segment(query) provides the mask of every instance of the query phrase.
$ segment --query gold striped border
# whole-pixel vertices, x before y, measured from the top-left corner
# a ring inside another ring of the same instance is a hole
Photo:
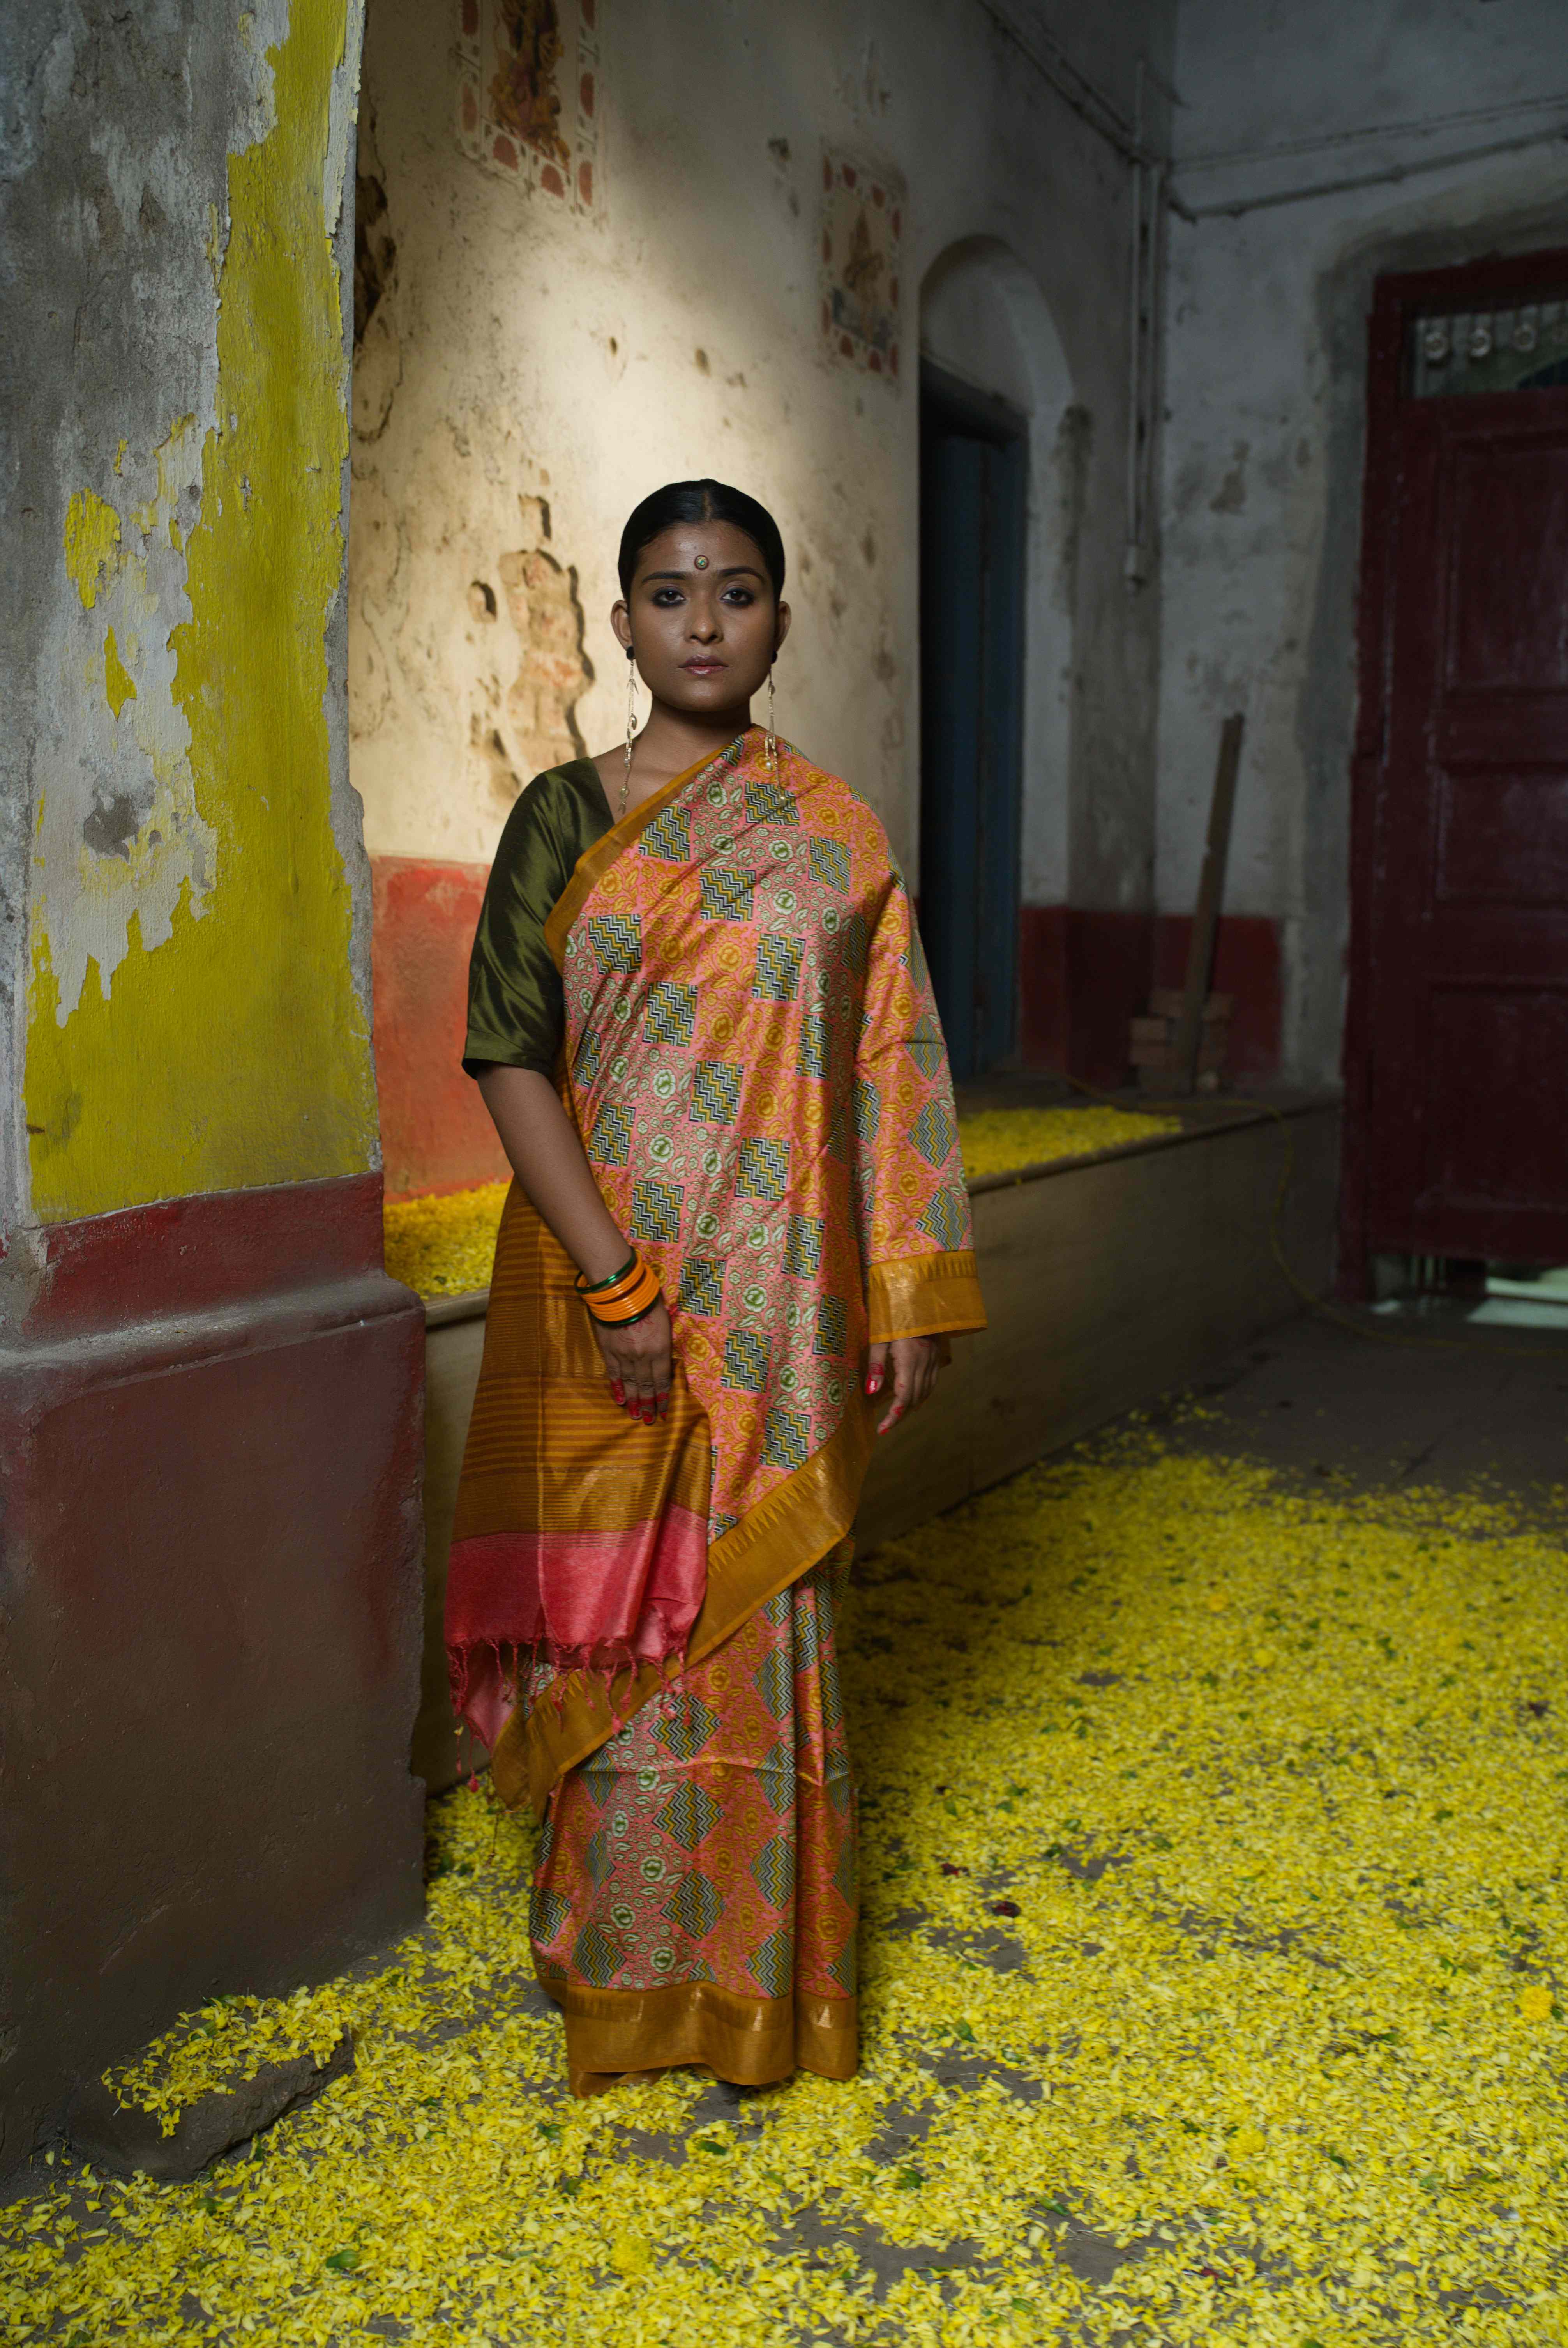
[[[988,1324],[972,1250],[940,1252],[933,1251],[871,1264],[866,1276],[870,1341],[882,1342],[907,1335],[933,1335],[980,1330]]]
[[[764,1604],[810,1570],[849,1532],[874,1441],[873,1415],[857,1386],[835,1434],[813,1457],[777,1486],[709,1550],[707,1593],[684,1658],[689,1667],[712,1654]],[[539,1817],[554,1787],[566,1773],[595,1751],[667,1681],[658,1665],[645,1664],[617,1681],[612,1691],[579,1673],[551,1686],[524,1718],[520,1704],[510,1715],[491,1754],[492,1782],[508,1808],[527,1800]]]
[[[579,860],[565,891],[547,918],[543,935],[559,970],[564,970],[566,940],[597,881],[641,836],[643,831],[685,788],[716,764],[734,747],[733,741],[719,753],[699,761],[677,776],[615,824],[585,851]]]
[[[590,2096],[629,2074],[653,2073],[679,2065],[704,2064],[723,2078],[743,2085],[764,2085],[787,2077],[798,2065],[835,2080],[853,2076],[857,2057],[858,2013],[856,1999],[828,1999],[799,1993],[776,1999],[754,1999],[706,1982],[667,1985],[650,1991],[602,1991],[574,1983],[545,1985],[565,2017],[569,2083],[575,2096]]]

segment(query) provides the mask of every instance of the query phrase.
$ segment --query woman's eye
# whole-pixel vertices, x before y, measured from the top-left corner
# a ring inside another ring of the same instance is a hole
[[[743,606],[750,606],[755,600],[753,592],[742,587],[735,587],[726,592],[725,601],[737,603]]]
[[[664,587],[653,592],[651,600],[656,606],[668,608],[677,603],[682,600],[680,591],[672,587]]]

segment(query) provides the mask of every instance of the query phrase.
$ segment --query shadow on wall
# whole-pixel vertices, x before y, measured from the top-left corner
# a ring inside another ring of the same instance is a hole
[[[1025,1067],[1062,1070],[1085,1082],[1112,1088],[1128,1081],[1129,1021],[1146,1009],[1151,987],[1182,983],[1189,917],[1074,902],[1074,843],[1092,832],[1091,747],[1074,736],[1073,709],[1081,544],[1094,441],[1094,417],[1075,397],[1067,357],[1048,304],[1031,274],[1000,240],[976,236],[948,248],[928,269],[921,289],[921,351],[944,370],[1025,414],[1030,422],[1020,902],[1019,908],[1019,1058]],[[1229,1073],[1254,1080],[1278,1073],[1284,1014],[1280,924],[1271,918],[1234,915],[1221,921],[1214,984],[1236,997]],[[923,645],[922,664],[940,650]]]
[[[1023,902],[1063,902],[1068,895],[1072,755],[1071,706],[1077,563],[1088,451],[1088,417],[1074,402],[1072,382],[1061,340],[1044,296],[1028,270],[999,239],[976,236],[948,248],[927,270],[920,293],[921,355],[980,392],[1003,399],[1028,418],[1030,472],[1026,590],[1022,838]]]
[[[1019,1000],[1018,1056],[1026,1066],[1064,1067],[1094,1082],[1121,1082],[1129,1016],[1143,1006],[1153,974],[1153,945],[1148,914],[1071,909],[1072,840],[1088,818],[1073,734],[1074,638],[1077,621],[1079,554],[1093,437],[1092,417],[1077,400],[1066,355],[1049,305],[1031,274],[999,239],[975,236],[950,246],[929,268],[921,289],[922,357],[1027,418],[1029,469],[1025,592],[1022,790],[1017,953]],[[931,664],[945,656],[942,645],[922,644],[923,691],[931,691]],[[938,879],[923,871],[922,895],[930,899]]]

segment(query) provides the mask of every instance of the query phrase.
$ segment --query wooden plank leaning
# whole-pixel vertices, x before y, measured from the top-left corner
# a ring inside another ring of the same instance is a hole
[[[1228,855],[1244,726],[1244,714],[1235,712],[1224,720],[1207,831],[1204,856],[1190,944],[1174,1055],[1174,1091],[1188,1094],[1194,1088],[1204,1038],[1204,1012],[1209,991]]]

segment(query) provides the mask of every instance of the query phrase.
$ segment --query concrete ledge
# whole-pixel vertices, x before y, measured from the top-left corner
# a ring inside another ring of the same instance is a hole
[[[1276,1115],[1255,1114],[1042,1170],[1042,1179],[996,1179],[974,1197],[977,1250],[990,1324],[981,1335],[955,1341],[955,1365],[920,1416],[886,1439],[872,1460],[856,1533],[866,1546],[896,1536],[1155,1395],[1187,1382],[1237,1344],[1294,1315],[1304,1303],[1273,1251],[1276,1207],[1281,1251],[1304,1287],[1319,1295],[1329,1286],[1337,1217],[1338,1106],[1318,1100]]]
[[[866,1547],[901,1533],[1159,1393],[1186,1383],[1235,1345],[1294,1315],[1304,1301],[1275,1257],[1274,1233],[1301,1285],[1321,1295],[1331,1279],[1337,1193],[1339,1111],[1334,1097],[1318,1095],[1272,1107],[1243,1102],[1200,1104],[1185,1129],[1095,1155],[982,1179],[971,1184],[978,1260],[991,1323],[983,1335],[956,1340],[954,1363],[927,1407],[878,1447],[856,1531]],[[457,1771],[441,1634],[446,1558],[462,1450],[482,1352],[486,1291],[426,1306],[426,1653],[414,1766],[434,1788],[452,1783]]]

